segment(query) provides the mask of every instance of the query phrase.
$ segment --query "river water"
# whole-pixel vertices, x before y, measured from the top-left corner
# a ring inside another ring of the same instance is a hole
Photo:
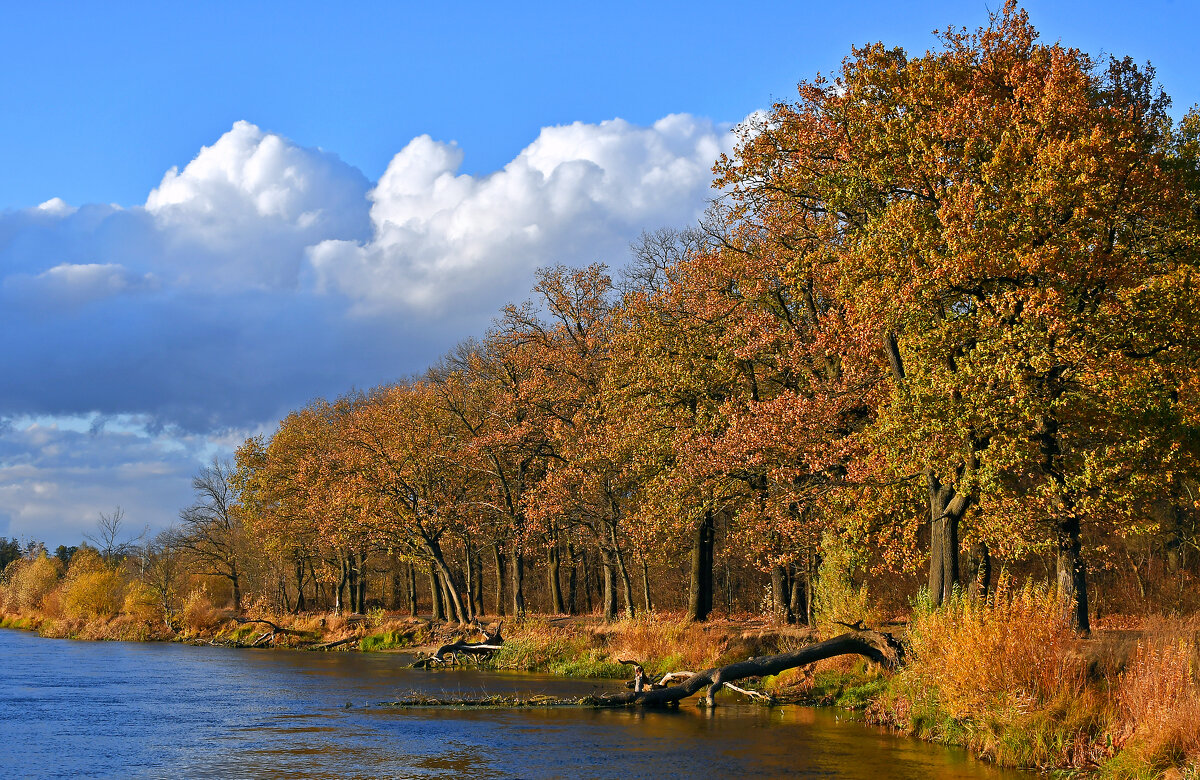
[[[687,702],[674,712],[556,708],[512,710],[400,709],[381,705],[407,693],[539,693],[576,697],[620,683],[465,671],[430,672],[407,669],[405,655],[228,649],[152,643],[88,642],[43,639],[26,632],[0,630],[0,777],[254,777],[540,778],[797,777],[886,779],[1015,778],[957,751],[902,738],[847,720],[834,711],[794,707],[769,709],[728,700],[710,713]]]

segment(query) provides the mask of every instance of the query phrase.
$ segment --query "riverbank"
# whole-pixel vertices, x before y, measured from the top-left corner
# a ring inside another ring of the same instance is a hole
[[[787,703],[833,706],[855,711],[862,719],[929,741],[965,747],[975,755],[1004,766],[1069,771],[1108,778],[1197,777],[1200,764],[1200,697],[1195,675],[1198,646],[1195,620],[1147,620],[1140,631],[1100,631],[1087,640],[1077,638],[1060,624],[1053,599],[1042,591],[1028,590],[1001,594],[986,605],[963,599],[937,609],[917,605],[908,625],[895,629],[903,634],[908,659],[897,673],[886,672],[855,657],[837,658],[761,680],[756,687]],[[606,624],[594,618],[533,617],[504,623],[505,643],[484,667],[571,677],[629,678],[630,670],[620,659],[639,661],[653,678],[672,671],[704,669],[751,657],[796,649],[820,638],[820,632],[752,621],[693,624],[662,618]],[[456,637],[474,638],[472,628],[377,611],[366,615],[269,615],[252,611],[241,615],[193,604],[176,629],[149,626],[127,614],[83,620],[0,614],[0,626],[36,631],[44,636],[89,639],[157,640],[242,647],[268,647],[424,654]]]

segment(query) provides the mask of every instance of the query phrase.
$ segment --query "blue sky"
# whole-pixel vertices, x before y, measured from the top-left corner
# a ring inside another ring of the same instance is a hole
[[[796,81],[835,69],[852,45],[878,40],[919,51],[934,45],[933,29],[985,23],[984,3],[705,3],[504,4],[358,3],[352,9],[316,3],[48,3],[6,4],[0,42],[0,300],[0,534],[74,544],[100,513],[121,504],[131,526],[165,527],[188,499],[190,476],[205,458],[224,453],[309,398],[377,384],[419,370],[454,342],[481,331],[502,304],[525,296],[534,269],[550,262],[623,261],[628,243],[643,229],[692,223],[705,205],[711,159],[730,144],[729,129],[753,111],[793,95]],[[1200,100],[1199,2],[1141,3],[1034,1],[1024,4],[1043,39],[1154,63],[1178,114]]]

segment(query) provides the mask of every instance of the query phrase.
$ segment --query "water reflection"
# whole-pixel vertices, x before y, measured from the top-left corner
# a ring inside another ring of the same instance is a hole
[[[409,692],[463,695],[547,693],[558,696],[582,696],[614,683],[521,675],[410,671],[400,655],[229,650],[164,644],[96,643],[44,640],[22,632],[0,631],[0,730],[5,771],[29,777],[393,777],[406,778],[511,777],[634,778],[691,777],[988,778],[1014,777],[971,759],[963,753],[900,738],[855,723],[840,722],[837,713],[794,707],[770,709],[730,702],[711,712],[686,704],[677,711],[653,712],[575,708],[497,710],[384,707],[380,704]]]

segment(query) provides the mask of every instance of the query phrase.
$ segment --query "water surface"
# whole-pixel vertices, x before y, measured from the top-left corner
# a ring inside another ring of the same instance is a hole
[[[768,709],[727,699],[711,714],[687,702],[674,712],[558,708],[513,710],[399,709],[380,705],[406,693],[541,693],[578,697],[620,683],[478,672],[430,672],[407,669],[402,655],[230,649],[166,644],[49,640],[24,632],[0,629],[0,774],[23,777],[254,777],[540,778],[793,777],[884,779],[1018,778],[970,758],[965,753],[900,737],[846,720],[833,711],[794,707]]]

